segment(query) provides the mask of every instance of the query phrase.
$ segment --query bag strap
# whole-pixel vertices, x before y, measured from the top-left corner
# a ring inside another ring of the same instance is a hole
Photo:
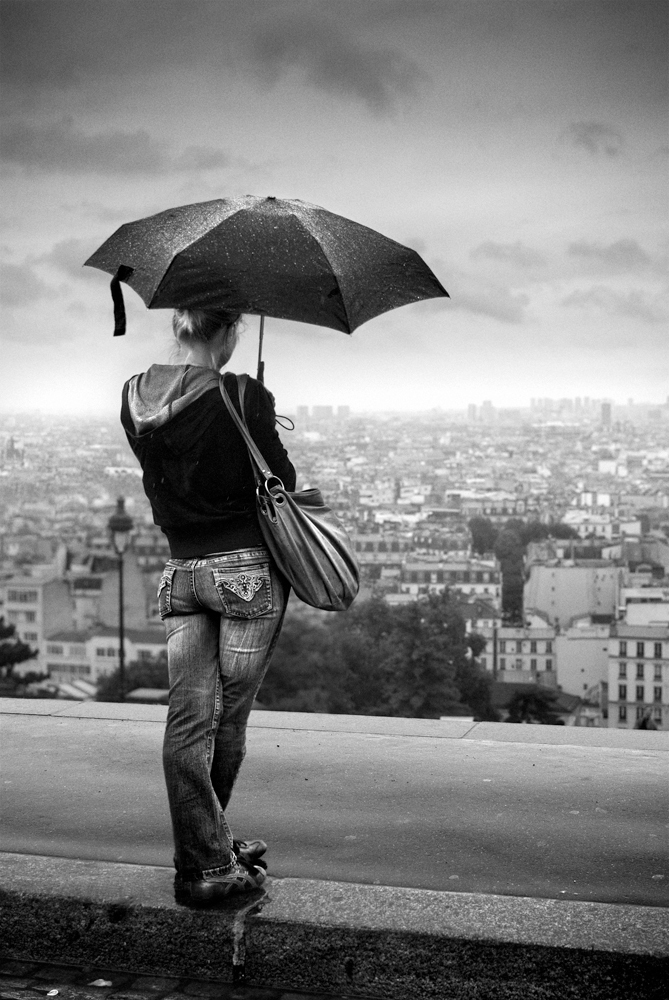
[[[279,478],[274,476],[250,434],[244,415],[244,398],[248,376],[236,376],[238,387],[241,416],[237,411],[224,385],[225,376],[221,376],[219,383],[219,388],[224,402],[233,420],[246,443],[257,480],[260,484],[261,478],[257,473],[261,473],[265,480]]]

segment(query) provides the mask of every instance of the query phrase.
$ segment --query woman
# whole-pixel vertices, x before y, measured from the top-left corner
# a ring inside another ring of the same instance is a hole
[[[173,329],[184,363],[153,366],[124,385],[121,419],[130,444],[143,469],[143,485],[157,523],[168,538],[170,553],[158,590],[159,611],[166,628],[170,685],[169,709],[164,744],[164,768],[175,842],[176,900],[206,904],[235,891],[251,891],[263,884],[265,864],[259,860],[267,846],[261,841],[234,841],[224,815],[245,751],[245,733],[249,713],[265,673],[282,624],[289,589],[276,570],[265,547],[255,511],[255,482],[246,447],[220,395],[219,370],[228,363],[238,340],[239,315],[220,310],[193,311],[174,310]],[[243,406],[250,431],[271,468],[290,490],[295,489],[295,473],[276,431],[273,399],[260,382],[249,378]],[[224,375],[226,389],[239,410],[236,377]]]

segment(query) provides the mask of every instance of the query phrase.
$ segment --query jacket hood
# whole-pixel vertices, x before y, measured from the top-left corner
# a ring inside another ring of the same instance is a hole
[[[144,373],[129,379],[127,400],[130,414],[136,436],[147,434],[167,424],[178,414],[205,393],[219,386],[219,373],[211,369],[187,365],[153,365]]]

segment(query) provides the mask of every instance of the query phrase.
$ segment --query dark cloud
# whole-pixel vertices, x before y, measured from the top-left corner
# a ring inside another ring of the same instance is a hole
[[[578,149],[583,149],[594,157],[617,157],[623,150],[623,138],[615,129],[603,122],[591,121],[583,121],[570,124],[564,131],[561,136],[562,141]]]
[[[541,266],[546,263],[545,258],[537,251],[530,247],[526,246],[519,241],[513,244],[502,244],[489,241],[481,244],[471,252],[471,259],[489,259],[498,261],[522,268]]]
[[[259,72],[274,81],[293,68],[301,70],[312,85],[321,90],[338,95],[352,96],[361,100],[375,113],[389,112],[402,95],[412,94],[423,75],[417,66],[397,50],[371,48],[362,44],[351,35],[347,35],[333,22],[328,19],[298,18],[293,17],[280,20],[273,19],[250,35],[250,49],[253,62]]]
[[[651,259],[634,239],[622,239],[607,246],[582,240],[570,244],[567,251],[568,255],[593,263],[603,265],[608,269],[620,272],[625,271],[634,271],[647,268],[651,263]]]
[[[29,305],[35,300],[54,294],[54,290],[41,279],[30,263],[24,263],[20,265],[2,262],[0,266],[0,300],[4,306],[12,307]]]
[[[212,147],[192,146],[175,156],[170,153],[166,143],[156,140],[144,129],[128,132],[113,130],[88,135],[76,127],[72,118],[65,118],[40,125],[18,120],[3,123],[0,156],[5,163],[38,170],[104,174],[134,174],[153,175],[176,171],[205,170],[225,166],[229,160],[222,151]]]
[[[453,308],[460,309],[476,314],[487,316],[502,322],[515,324],[523,322],[525,309],[529,302],[528,296],[523,293],[512,294],[508,289],[489,287],[475,286],[459,289],[454,284],[451,290],[451,299]]]
[[[561,300],[562,306],[586,309],[594,309],[614,315],[628,316],[653,325],[667,322],[667,309],[660,296],[640,290],[632,290],[626,293],[614,291],[606,286],[598,285],[588,289],[576,290]]]
[[[71,238],[56,243],[50,252],[35,259],[35,263],[52,265],[71,278],[78,279],[82,277],[87,277],[93,272],[83,267],[83,262],[96,250],[95,241],[91,242],[75,238]]]

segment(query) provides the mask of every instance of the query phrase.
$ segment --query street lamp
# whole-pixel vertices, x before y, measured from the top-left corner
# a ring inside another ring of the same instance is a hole
[[[125,510],[125,499],[119,496],[115,513],[109,519],[108,526],[114,550],[118,558],[119,582],[119,677],[121,697],[121,701],[124,701],[125,685],[124,627],[123,558],[130,542],[130,534],[134,525],[133,521]]]

